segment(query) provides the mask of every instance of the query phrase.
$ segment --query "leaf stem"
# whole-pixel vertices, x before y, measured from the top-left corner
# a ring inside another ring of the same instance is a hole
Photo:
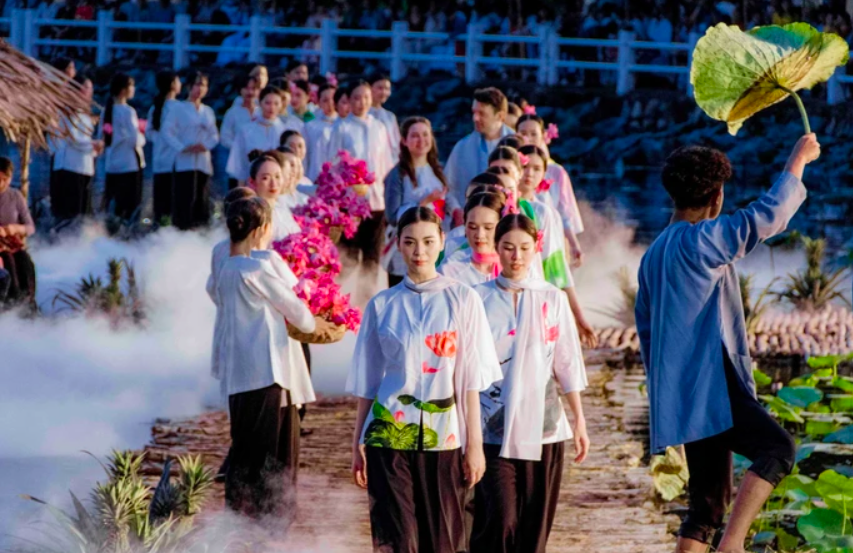
[[[795,101],[797,105],[801,115],[805,131],[805,134],[809,134],[812,132],[810,126],[808,116],[806,112],[805,108],[801,99],[797,93],[784,87],[779,87],[783,90],[791,95]]]

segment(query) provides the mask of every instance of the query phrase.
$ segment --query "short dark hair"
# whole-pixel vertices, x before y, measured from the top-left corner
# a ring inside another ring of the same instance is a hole
[[[534,242],[538,240],[538,231],[534,222],[524,214],[511,214],[503,217],[495,228],[495,244],[497,245],[502,237],[509,232],[513,230],[521,230],[525,232],[533,238]]]
[[[499,219],[504,208],[506,200],[505,196],[496,191],[494,192],[480,192],[470,195],[466,201],[464,209],[464,215],[463,220],[467,221],[468,214],[476,207],[482,207],[493,210],[497,213]]]
[[[337,91],[337,86],[331,84],[327,82],[328,83],[321,84],[318,89],[318,98],[327,90],[333,90],[335,95],[336,95]]]
[[[508,146],[497,146],[488,157],[488,163],[490,164],[498,160],[508,160],[514,163],[520,171],[523,169],[517,150]]]
[[[347,95],[351,97],[355,90],[361,87],[367,87],[369,90],[372,86],[367,82],[363,80],[356,80],[349,85],[347,89]]]
[[[423,206],[414,206],[405,211],[398,221],[397,228],[398,241],[402,235],[402,232],[406,227],[419,222],[428,222],[433,223],[438,227],[440,236],[444,233],[441,224],[441,220],[435,212],[431,208]]]
[[[286,66],[285,73],[289,73],[298,68],[302,66],[308,67],[307,63],[300,61],[296,59],[292,59]]]
[[[666,160],[662,174],[662,183],[678,209],[701,208],[707,206],[719,192],[723,186],[732,176],[732,168],[728,157],[722,152],[713,148],[693,145],[676,149]]]
[[[298,130],[292,129],[288,129],[281,134],[279,142],[279,146],[286,146],[287,141],[293,136],[298,136],[302,137],[303,136]]]
[[[289,94],[289,91],[286,91],[276,86],[272,85],[267,85],[261,92],[259,95],[259,100],[262,101],[267,95],[272,94],[276,94],[283,99],[285,93]]]
[[[291,82],[292,86],[293,86],[302,90],[307,94],[310,94],[310,84],[308,81],[299,79],[301,80],[296,80]]]
[[[509,102],[508,105],[508,114],[516,116],[521,116],[523,113],[522,109],[515,103],[513,102]]]
[[[389,76],[385,74],[380,73],[374,75],[369,78],[369,82],[371,86],[381,81],[387,81],[391,82],[391,80]]]
[[[521,136],[517,134],[512,134],[503,137],[499,140],[496,147],[507,146],[513,148],[517,150],[522,147],[525,143]]]
[[[508,110],[508,104],[507,99],[504,93],[495,87],[490,87],[486,88],[478,89],[474,91],[474,99],[476,102],[492,106],[498,113],[502,112],[506,113]]]
[[[334,96],[334,101],[336,105],[340,102],[342,98],[346,96],[348,98],[349,94],[347,88],[342,87],[338,87],[335,91]]]
[[[0,156],[0,173],[4,174],[11,177],[14,171],[14,165],[11,159],[4,156]]]

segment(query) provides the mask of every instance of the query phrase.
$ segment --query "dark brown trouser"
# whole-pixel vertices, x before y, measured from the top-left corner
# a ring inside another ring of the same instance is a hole
[[[50,190],[51,212],[56,220],[70,219],[82,215],[91,215],[92,211],[91,200],[91,187],[92,177],[64,170],[52,171],[50,182]]]
[[[135,215],[138,219],[138,211],[141,205],[142,197],[143,175],[142,170],[125,173],[108,173],[106,177],[105,188],[102,204],[102,210],[108,211],[112,203],[114,207],[114,214],[122,220],[131,220]]]
[[[500,445],[484,444],[487,466],[485,476],[476,487],[474,527],[471,542],[471,553],[545,553],[547,542],[554,520],[559,496],[564,460],[564,442],[543,445],[541,461],[534,461],[500,458]]]
[[[9,274],[9,286],[4,303],[9,306],[29,304],[35,309],[36,279],[36,270],[32,259],[26,250],[22,249],[14,253],[4,252],[0,253],[4,268]]]
[[[462,466],[461,449],[433,452],[405,451],[374,447],[366,447],[369,501],[374,553],[458,553],[467,551],[464,510],[466,491]]]
[[[186,230],[208,225],[210,219],[209,198],[209,190],[210,176],[200,171],[183,171],[174,173],[172,213],[172,223],[177,229]]]
[[[282,398],[287,392],[277,384],[266,388],[230,395],[229,400],[232,444],[225,485],[226,503],[231,509],[252,517],[271,515],[284,518],[285,525],[295,520],[296,486],[299,452],[299,419],[293,404],[281,408]]]
[[[159,223],[163,217],[172,217],[173,181],[173,172],[153,174],[153,218],[155,223]]]

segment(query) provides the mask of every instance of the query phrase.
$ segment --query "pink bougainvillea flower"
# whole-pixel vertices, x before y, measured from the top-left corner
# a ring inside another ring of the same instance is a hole
[[[430,367],[426,361],[425,360],[422,364],[422,372],[425,374],[433,374],[439,372],[440,369],[435,367]]]
[[[545,145],[550,144],[551,141],[559,137],[559,133],[557,125],[553,123],[550,123],[545,131],[544,137]]]
[[[543,179],[537,187],[536,189],[536,193],[543,193],[548,191],[551,187],[553,183],[553,179]]]
[[[395,412],[394,417],[395,421],[399,423],[403,422],[404,420],[404,412],[401,410],[399,410]]]
[[[456,355],[457,349],[457,339],[458,333],[455,331],[446,331],[440,332],[427,336],[424,343],[439,357],[452,357]]]
[[[526,166],[529,162],[529,156],[519,153],[518,156],[522,166]]]
[[[523,113],[525,114],[536,115],[536,107],[533,105],[527,104],[523,109]]]

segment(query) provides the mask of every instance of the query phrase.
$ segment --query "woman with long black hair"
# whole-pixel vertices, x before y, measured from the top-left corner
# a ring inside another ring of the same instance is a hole
[[[143,150],[145,138],[139,127],[139,120],[135,109],[127,103],[135,94],[135,80],[122,72],[113,76],[110,85],[110,96],[106,103],[99,131],[105,143],[105,159],[106,181],[102,204],[102,208],[106,211],[112,207],[115,215],[121,219],[128,220],[137,217],[142,198],[143,169],[145,165]]]
[[[172,222],[178,228],[184,230],[206,225],[209,220],[209,190],[213,169],[211,150],[220,142],[213,110],[202,102],[208,91],[209,82],[206,74],[198,72],[192,77],[191,86],[187,100],[174,106],[167,115],[163,137],[177,153],[175,161],[174,188],[172,211]]]
[[[156,77],[156,82],[158,93],[148,115],[148,123],[145,133],[147,140],[153,144],[152,153],[153,185],[153,220],[159,224],[164,222],[165,217],[171,217],[172,212],[173,176],[175,159],[177,152],[172,148],[167,140],[161,138],[161,130],[166,119],[165,115],[170,107],[178,103],[176,99],[181,90],[181,80],[174,71],[160,71]]]

